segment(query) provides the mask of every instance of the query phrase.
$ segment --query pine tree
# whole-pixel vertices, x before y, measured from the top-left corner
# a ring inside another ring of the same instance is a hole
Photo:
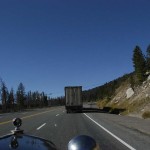
[[[144,76],[146,69],[146,65],[145,58],[139,46],[136,46],[133,52],[133,57],[132,61],[133,59],[133,64],[135,71],[135,72],[137,79],[138,83],[142,83],[140,82],[144,81]]]
[[[132,74],[129,79],[130,85],[133,90],[134,88],[135,83],[134,78]]]
[[[146,54],[147,52],[146,57],[146,67],[147,71],[150,71],[150,45],[147,47]]]
[[[24,108],[25,94],[25,88],[23,84],[21,82],[18,87],[17,94],[17,104],[19,109],[22,110]]]
[[[14,92],[12,87],[8,97],[8,103],[11,110],[14,110],[14,102],[15,98],[14,97]]]
[[[27,104],[27,108],[30,108],[32,105],[32,101],[33,103],[32,98],[32,92],[30,90],[27,94],[26,98]]]
[[[7,103],[8,95],[8,91],[6,86],[4,82],[2,80],[1,83],[1,92],[2,104],[2,108],[3,112],[6,112],[7,108]]]

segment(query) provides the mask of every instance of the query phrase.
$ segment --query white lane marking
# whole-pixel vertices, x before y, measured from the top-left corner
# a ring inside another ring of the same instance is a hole
[[[43,124],[39,127],[36,129],[38,130],[42,128],[42,127],[46,125],[46,123]]]
[[[105,131],[116,139],[120,142],[131,150],[137,150],[131,146],[118,137],[105,128],[94,120],[86,114],[85,113],[83,114],[87,117],[97,125]]]
[[[59,114],[55,115],[58,116],[59,116]]]
[[[57,124],[53,125],[56,127],[57,127]]]

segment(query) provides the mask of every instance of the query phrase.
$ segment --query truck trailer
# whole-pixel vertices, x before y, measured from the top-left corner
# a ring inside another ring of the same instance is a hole
[[[76,112],[81,112],[83,107],[82,94],[82,86],[67,86],[69,87],[65,87],[65,105],[66,111],[67,113]]]

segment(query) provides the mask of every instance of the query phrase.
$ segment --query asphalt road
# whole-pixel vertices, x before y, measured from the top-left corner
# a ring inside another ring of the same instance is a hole
[[[14,129],[11,120],[16,117],[22,118],[23,122],[22,128],[26,134],[30,134],[44,138],[51,141],[56,144],[57,147],[61,150],[67,150],[67,143],[75,136],[85,134],[83,135],[88,135],[93,137],[99,144],[102,150],[129,150],[127,149],[135,150],[133,149],[140,150],[150,150],[150,120],[145,120],[136,118],[114,115],[99,112],[89,113],[78,113],[66,114],[64,107],[54,107],[56,108],[43,109],[39,109],[22,112],[13,113],[7,114],[0,114],[0,136],[10,133],[10,130]]]

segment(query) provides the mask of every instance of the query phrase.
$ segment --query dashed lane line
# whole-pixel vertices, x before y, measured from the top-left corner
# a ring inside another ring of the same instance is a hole
[[[43,124],[36,129],[39,130],[42,128],[42,127],[46,125],[46,123]]]

